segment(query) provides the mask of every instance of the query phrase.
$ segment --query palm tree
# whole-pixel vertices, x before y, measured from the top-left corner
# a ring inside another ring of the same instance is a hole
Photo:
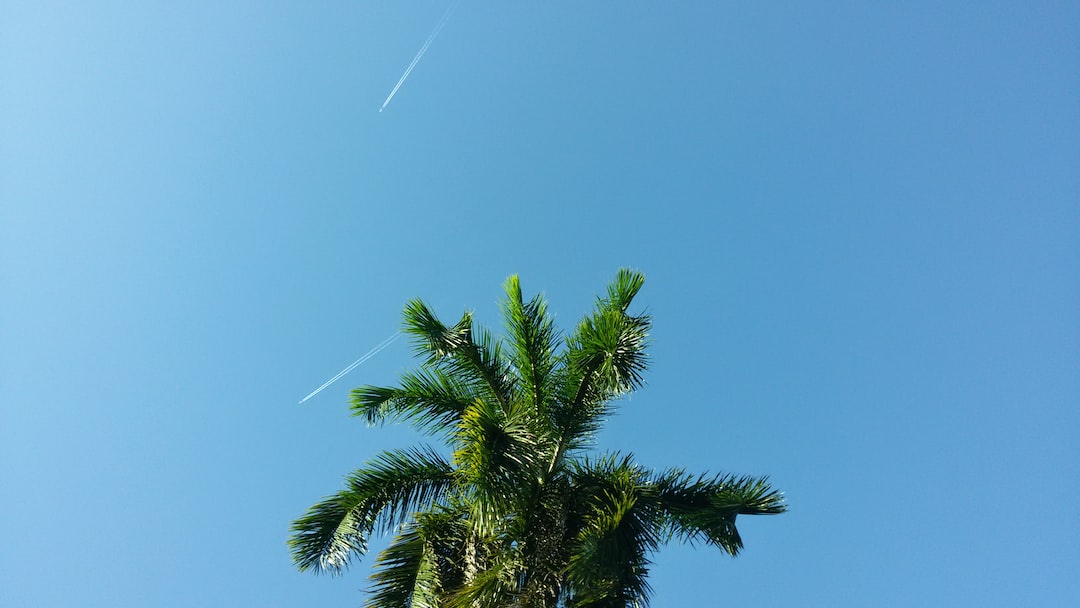
[[[783,496],[760,477],[694,474],[679,469],[652,471],[636,464],[631,454],[588,454],[594,436],[619,399],[642,385],[650,317],[628,311],[645,278],[640,273],[622,269],[574,332],[561,341],[541,295],[525,302],[517,276],[508,278],[503,306],[506,336],[502,341],[476,326],[468,312],[454,325],[445,325],[418,299],[404,309],[404,328],[423,362],[418,370],[404,374],[398,387],[363,386],[351,392],[352,411],[372,425],[400,420],[447,444],[449,456],[431,447],[386,451],[347,477],[346,489],[316,504],[292,526],[291,551],[299,570],[338,573],[366,550],[368,540],[376,533],[397,533],[375,562],[374,585],[366,606],[373,608],[586,608],[645,607],[650,592],[646,579],[651,555],[668,540],[702,542],[734,556],[743,545],[735,525],[737,515],[783,513]]]

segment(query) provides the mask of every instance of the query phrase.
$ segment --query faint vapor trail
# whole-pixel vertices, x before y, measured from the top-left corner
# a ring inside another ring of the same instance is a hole
[[[424,43],[388,96],[378,111],[382,112],[387,106],[413,70],[427,50],[446,24],[453,12],[460,3],[460,0],[455,0],[449,7],[440,21]]]
[[[399,330],[366,353],[326,382],[299,401],[300,405],[325,389],[358,366],[376,355],[391,344],[401,335]]]

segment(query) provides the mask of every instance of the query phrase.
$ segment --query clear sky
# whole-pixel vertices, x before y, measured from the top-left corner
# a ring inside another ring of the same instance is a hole
[[[362,383],[387,384],[414,364],[401,340],[302,407],[298,400],[397,328],[406,299],[423,296],[447,319],[467,308],[494,324],[503,279],[518,272],[528,293],[544,291],[563,326],[571,327],[621,265],[643,270],[648,280],[639,300],[656,318],[648,386],[628,401],[600,439],[602,447],[634,451],[642,465],[769,475],[791,503],[787,515],[740,520],[747,550],[735,560],[703,548],[671,546],[655,556],[653,606],[1080,606],[1080,25],[1076,2],[463,2],[383,113],[377,110],[446,9],[448,1],[310,2],[6,2],[0,11],[0,605],[15,607],[358,606],[371,559],[339,579],[295,573],[285,544],[289,524],[376,452],[418,440],[402,428],[370,429],[347,415],[347,391]]]

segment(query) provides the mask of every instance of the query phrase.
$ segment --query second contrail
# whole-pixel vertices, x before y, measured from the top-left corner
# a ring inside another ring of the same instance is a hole
[[[301,404],[313,397],[347,374],[358,366],[376,355],[391,344],[401,335],[399,330],[373,348],[319,387],[298,402]]]
[[[446,24],[453,12],[460,3],[460,0],[454,0],[432,32],[424,43],[389,94],[380,108],[379,112],[383,111],[391,101],[432,43]]]

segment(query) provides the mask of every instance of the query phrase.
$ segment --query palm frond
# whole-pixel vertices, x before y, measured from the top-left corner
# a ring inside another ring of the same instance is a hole
[[[432,450],[411,449],[384,452],[347,478],[347,489],[315,505],[291,526],[293,534],[289,541],[294,561],[300,570],[340,573],[353,557],[363,555],[369,537],[379,523],[385,530],[395,527],[419,509],[429,506],[446,497],[455,484],[457,476],[452,466]]]
[[[347,480],[352,489],[369,493],[373,498],[371,515],[384,531],[392,531],[416,512],[429,507],[450,496],[460,477],[459,472],[439,454],[430,448],[414,448],[402,450],[389,450],[378,455],[363,468],[355,472]]]
[[[339,574],[346,569],[353,557],[363,556],[367,549],[368,526],[365,504],[368,498],[362,494],[346,490],[323,500],[310,508],[304,516],[294,522],[291,527],[292,535],[288,542],[294,562],[300,571]]]
[[[566,451],[586,446],[609,413],[613,400],[640,387],[647,364],[646,350],[651,321],[648,315],[631,315],[626,312],[644,281],[642,274],[622,269],[609,286],[607,298],[598,299],[595,311],[582,320],[574,333],[567,338],[563,359],[562,393],[553,414]]]
[[[408,421],[419,430],[430,434],[444,433],[456,427],[466,407],[478,397],[474,386],[434,366],[403,374],[400,387],[363,386],[351,391],[351,409],[354,415],[364,418],[367,423],[373,425],[388,421]]]
[[[374,565],[375,571],[371,577],[373,584],[370,597],[365,605],[369,608],[438,608],[439,602],[440,584],[435,557],[431,547],[425,540],[414,524],[409,524],[379,556]]]
[[[546,301],[539,294],[527,302],[524,301],[518,275],[513,275],[507,279],[505,286],[506,298],[503,302],[504,319],[512,348],[511,359],[521,381],[522,396],[538,415],[545,416],[548,400],[552,398],[551,391],[552,373],[555,367],[555,353],[558,334],[553,321],[548,314]]]
[[[621,456],[611,454],[592,461],[584,460],[574,470],[580,522],[566,574],[572,589],[573,605],[583,607],[645,605],[650,593],[647,577],[650,555],[660,545],[664,519],[648,492],[646,471],[632,463],[632,455]]]
[[[461,509],[437,507],[433,510],[417,514],[416,518],[404,526],[402,531],[380,555],[375,564],[375,571],[371,577],[373,584],[367,608],[437,608],[443,606],[443,597],[447,592],[460,586],[464,578],[464,553],[468,528]]]
[[[466,409],[455,436],[454,464],[469,488],[470,496],[473,500],[473,515],[480,526],[486,528],[491,522],[492,514],[512,512],[519,504],[523,489],[535,483],[542,465],[543,451],[529,423],[531,419],[524,407],[504,410],[487,401],[478,399]]]
[[[444,325],[423,301],[416,298],[407,304],[403,314],[405,319],[404,332],[414,337],[414,350],[417,355],[425,357],[425,365],[438,367],[448,375],[458,378],[462,382],[486,388],[489,395],[505,407],[513,393],[515,379],[503,359],[500,345],[487,330],[473,326],[472,315],[467,311],[458,323],[451,327]]]
[[[590,396],[611,398],[639,388],[643,383],[643,373],[647,366],[645,350],[651,320],[647,315],[631,316],[621,312],[606,311],[584,321],[576,334],[569,350],[571,368],[594,370],[590,380],[579,387],[579,401]],[[600,394],[591,396],[592,391]]]
[[[468,341],[457,350],[452,358],[444,362],[448,373],[474,379],[478,386],[486,387],[489,396],[499,403],[502,408],[508,407],[516,389],[517,379],[511,368],[504,359],[500,342],[486,328],[470,326]]]
[[[408,302],[403,311],[403,332],[413,337],[414,354],[425,358],[429,363],[451,354],[468,342],[472,321],[472,313],[466,312],[458,323],[451,327],[444,325],[421,299],[413,299]]]
[[[778,514],[786,510],[782,494],[770,487],[765,477],[722,475],[709,476],[705,475],[693,476],[680,469],[671,469],[656,476],[654,482],[659,504],[666,514],[670,533],[688,542],[705,541],[734,556],[744,547],[736,526],[736,516],[742,514]]]
[[[520,579],[524,571],[524,564],[520,554],[514,546],[492,551],[481,570],[465,581],[461,587],[446,596],[446,608],[475,608],[479,606],[505,607],[518,606]]]
[[[633,300],[643,286],[645,278],[643,273],[625,268],[618,270],[615,279],[608,284],[607,291],[607,298],[600,301],[598,308],[609,310],[615,310],[625,313]]]

